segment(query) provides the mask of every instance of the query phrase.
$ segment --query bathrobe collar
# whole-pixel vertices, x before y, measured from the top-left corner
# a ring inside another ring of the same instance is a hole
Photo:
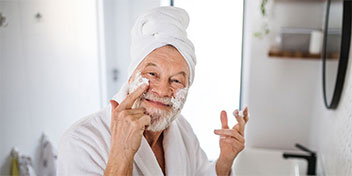
[[[182,137],[179,129],[175,121],[170,124],[170,125],[164,132],[163,143],[165,163],[165,169],[166,175],[189,175],[190,171],[190,161],[187,154],[186,149],[183,143]],[[143,174],[148,175],[164,175],[151,148],[146,139],[143,136],[141,143],[141,145],[135,156],[134,161],[135,164]]]

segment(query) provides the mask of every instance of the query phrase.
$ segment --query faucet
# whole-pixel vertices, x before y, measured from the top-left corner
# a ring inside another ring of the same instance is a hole
[[[286,159],[291,158],[296,158],[303,159],[307,160],[308,164],[307,175],[316,175],[316,162],[317,158],[316,153],[299,144],[297,144],[294,146],[301,150],[309,153],[309,155],[296,154],[288,153],[283,153],[283,157]]]

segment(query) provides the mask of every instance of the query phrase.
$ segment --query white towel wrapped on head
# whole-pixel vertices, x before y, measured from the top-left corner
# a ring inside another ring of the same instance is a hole
[[[128,74],[128,78],[130,77],[136,68],[143,59],[150,53],[155,49],[159,48],[166,45],[172,45],[179,51],[186,61],[189,67],[190,73],[190,85],[192,84],[194,77],[194,70],[196,63],[196,59],[195,54],[194,47],[191,41],[187,38],[187,34],[186,30],[188,26],[189,22],[189,17],[186,11],[180,8],[167,6],[165,7],[159,7],[151,10],[138,17],[131,32],[131,62],[129,68]]]
[[[152,9],[138,17],[131,31],[131,61],[129,67],[127,80],[131,77],[134,71],[147,55],[156,49],[166,45],[172,45],[181,53],[188,65],[190,73],[189,78],[189,85],[192,85],[194,78],[196,61],[195,50],[192,42],[188,39],[186,30],[189,23],[189,17],[186,11],[183,9],[175,7],[165,6]],[[112,99],[120,103],[124,100],[128,92],[128,84],[127,82],[122,85],[119,91]]]

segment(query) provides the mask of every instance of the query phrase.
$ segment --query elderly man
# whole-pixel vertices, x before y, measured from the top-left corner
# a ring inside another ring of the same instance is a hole
[[[153,176],[160,175],[228,175],[233,173],[231,169],[235,158],[244,147],[244,128],[248,118],[248,108],[240,115],[238,109],[234,113],[238,124],[231,128],[228,127],[226,111],[222,111],[220,117],[222,128],[213,132],[220,136],[220,156],[215,162],[210,163],[201,148],[196,137],[187,121],[179,114],[187,97],[188,89],[194,80],[194,71],[196,62],[193,44],[187,39],[186,30],[189,20],[187,13],[182,9],[174,7],[159,7],[144,14],[138,18],[132,30],[131,63],[129,68],[128,81],[113,98],[110,106],[77,122],[62,137],[59,148],[58,175],[149,175]]]

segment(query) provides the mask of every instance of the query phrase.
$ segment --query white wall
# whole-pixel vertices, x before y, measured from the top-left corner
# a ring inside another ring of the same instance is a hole
[[[350,59],[339,106],[336,110],[327,110],[324,105],[322,89],[322,65],[321,60],[303,60],[268,58],[267,53],[271,41],[270,36],[261,40],[256,39],[252,36],[260,24],[259,5],[259,0],[253,0],[251,1],[246,1],[246,8],[244,58],[243,100],[251,109],[251,118],[247,128],[247,146],[254,147],[289,149],[297,142],[299,142],[318,152],[318,173],[321,175],[352,175],[352,113],[351,109],[352,103],[352,81],[351,62],[352,52],[350,52]],[[274,26],[286,25],[304,27],[319,27],[323,22],[317,18],[321,15],[321,9],[325,9],[325,5],[320,2],[277,2],[277,3],[271,6],[273,10]]]
[[[160,0],[104,0],[105,32],[106,59],[107,92],[107,99],[104,103],[108,103],[111,97],[118,91],[121,86],[127,79],[127,70],[130,62],[130,32],[133,25],[138,15],[149,9],[160,6]],[[113,72],[114,68],[118,70],[118,77],[117,81],[113,81]]]
[[[0,175],[9,174],[10,163],[6,160],[13,146],[17,146],[20,152],[32,156],[35,165],[39,155],[39,143],[42,132],[46,133],[56,146],[65,129],[83,116],[98,110],[101,106],[100,98],[99,61],[98,57],[97,12],[95,0],[64,0],[58,1],[50,0],[29,0],[23,1],[13,0],[11,1],[0,1],[0,12],[7,17],[8,23],[7,28],[0,28],[0,119],[0,164],[1,168]],[[42,13],[42,19],[38,20],[34,17],[37,12]]]
[[[315,94],[313,110],[311,122],[310,139],[310,147],[317,151],[320,163],[319,166],[319,172],[328,175],[352,175],[352,103],[352,61],[351,63],[352,55],[352,46],[350,49],[349,61],[343,89],[340,101],[337,110],[329,110],[325,108],[322,92],[322,81],[318,79],[318,85],[315,89]]]
[[[249,105],[251,116],[247,129],[247,147],[257,147],[283,149],[293,149],[294,144],[298,142],[304,145],[308,145],[309,141],[309,135],[311,124],[311,112],[313,107],[316,88],[321,78],[321,61],[317,60],[270,58],[267,55],[276,33],[279,32],[280,26],[289,27],[322,28],[325,7],[324,3],[315,1],[308,2],[304,1],[274,1],[275,3],[268,4],[269,22],[271,29],[270,35],[262,39],[254,38],[253,33],[258,31],[263,22],[260,12],[260,4],[261,0],[252,0],[245,3],[244,55],[243,92],[243,103]]]

